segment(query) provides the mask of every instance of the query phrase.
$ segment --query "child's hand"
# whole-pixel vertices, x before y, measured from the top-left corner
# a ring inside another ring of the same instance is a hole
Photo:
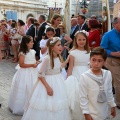
[[[53,91],[51,87],[49,86],[45,89],[47,90],[47,94],[50,96],[53,96]]]
[[[35,68],[36,68],[39,63],[37,61],[35,64],[34,63],[32,67]]]
[[[113,119],[116,115],[116,112],[115,107],[112,107],[111,110],[111,114],[113,117]]]

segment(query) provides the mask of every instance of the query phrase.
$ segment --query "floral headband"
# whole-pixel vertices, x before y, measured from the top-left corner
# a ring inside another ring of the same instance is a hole
[[[80,32],[80,33],[84,33],[88,38],[89,34],[88,32],[84,30],[79,30],[81,31],[77,31],[75,34],[75,35]]]
[[[58,37],[54,37],[53,37],[51,42],[50,40],[50,45],[54,43],[59,40],[61,39]]]

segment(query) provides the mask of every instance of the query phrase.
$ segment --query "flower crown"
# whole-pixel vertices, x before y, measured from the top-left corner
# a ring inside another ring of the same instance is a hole
[[[77,31],[75,35],[80,32],[80,33],[84,33],[88,38],[89,34],[88,32],[84,30],[79,30],[81,31]]]
[[[58,37],[54,37],[53,37],[51,42],[50,40],[50,44],[52,44],[61,39]]]

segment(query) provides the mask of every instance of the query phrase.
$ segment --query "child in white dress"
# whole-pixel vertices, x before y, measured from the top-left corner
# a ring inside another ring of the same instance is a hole
[[[80,80],[80,84],[79,88],[80,88],[79,92],[80,96],[80,103],[82,110],[83,113],[85,117],[85,120],[105,120],[109,119],[110,115],[108,114],[109,112],[109,108],[111,108],[111,114],[114,118],[116,115],[115,108],[116,104],[115,104],[113,95],[112,90],[112,79],[111,72],[107,70],[102,69],[103,66],[107,57],[107,53],[106,52],[103,48],[97,47],[92,50],[90,54],[90,61],[91,69],[90,69],[86,72],[82,74]]]
[[[35,55],[36,52],[32,49],[31,49],[33,46],[33,42],[32,37],[28,36],[23,36],[22,41],[20,46],[19,55],[19,65],[20,67],[15,74],[13,78],[13,79],[10,92],[10,96],[8,104],[8,106],[11,110],[13,114],[15,114],[22,115],[24,111],[24,106],[26,102],[27,101],[34,84],[37,80],[38,74],[37,68],[36,68],[38,64],[38,62],[36,62]]]
[[[69,65],[67,73],[67,77],[68,77],[66,81],[65,82],[65,83],[67,87],[68,96],[71,102],[69,103],[70,105],[72,117],[72,119],[77,120],[85,120],[83,119],[84,117],[81,110],[79,100],[79,81],[81,74],[88,70],[89,68],[89,63],[90,55],[89,50],[90,52],[89,48],[87,34],[87,32],[83,31],[79,31],[77,32],[76,32],[73,46],[72,50],[70,52],[70,56]]]
[[[70,52],[70,56],[69,65],[67,73],[67,77],[71,75],[75,76],[79,82],[79,79],[82,73],[83,73],[89,69],[89,62],[90,56],[89,51],[90,53],[88,42],[87,33],[86,33],[83,31],[79,31],[77,32],[76,32],[73,46],[72,50]]]
[[[40,53],[40,60],[42,61],[43,58],[48,54],[48,50],[46,44],[48,40],[49,39],[55,36],[55,32],[54,28],[50,27],[49,26],[46,30],[46,35],[44,40],[43,38],[40,42],[40,46],[41,50]],[[66,72],[64,67],[62,70],[62,73],[64,77],[65,80],[66,78]],[[40,69],[40,65],[42,64],[39,64],[37,68],[38,68],[38,71]]]
[[[71,120],[71,117],[68,105],[68,100],[65,86],[63,77],[61,73],[61,67],[65,66],[67,62],[65,63],[61,63],[62,61],[60,55],[62,51],[62,48],[60,39],[57,37],[55,37],[48,40],[47,45],[49,53],[43,58],[39,72],[39,75],[37,83],[34,87],[28,106],[26,107],[26,111],[23,116],[22,120],[62,120]]]
[[[40,49],[41,47],[40,54],[40,60],[42,60],[48,53],[47,47],[46,44],[49,38],[54,37],[55,33],[55,32],[54,28],[50,27],[49,26],[46,30],[46,35],[44,40],[43,38],[40,42]]]

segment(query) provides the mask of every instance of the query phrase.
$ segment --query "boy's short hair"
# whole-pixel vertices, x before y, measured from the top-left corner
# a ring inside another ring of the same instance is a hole
[[[107,58],[107,54],[106,50],[100,47],[95,47],[95,49],[94,47],[90,53],[90,58],[95,55],[101,55],[104,60],[108,59]]]

